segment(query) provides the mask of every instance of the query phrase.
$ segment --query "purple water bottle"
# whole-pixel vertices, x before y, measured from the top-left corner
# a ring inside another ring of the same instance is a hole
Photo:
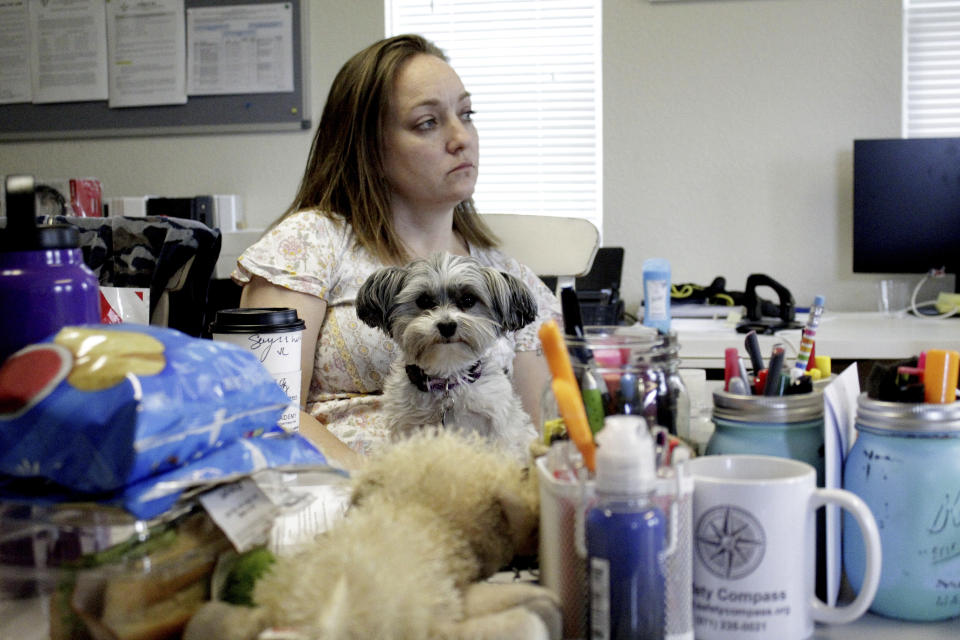
[[[666,520],[664,513],[652,501],[656,480],[654,445],[645,421],[639,416],[611,416],[606,418],[603,429],[597,434],[596,473],[596,494],[599,502],[588,512],[585,524],[590,594],[589,625],[591,640],[663,640],[665,633],[665,580],[664,563]]]
[[[0,343],[0,363],[20,348],[44,338],[66,325],[100,323],[98,280],[96,275],[84,264],[77,229],[66,225],[36,225],[34,183],[32,176],[7,176],[6,181],[6,228],[0,232]]]

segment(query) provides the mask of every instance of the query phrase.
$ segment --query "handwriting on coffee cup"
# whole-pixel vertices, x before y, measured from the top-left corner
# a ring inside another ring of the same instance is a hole
[[[261,363],[266,362],[270,356],[284,357],[294,354],[299,354],[301,339],[300,331],[282,334],[251,334],[248,338],[249,349],[257,355]]]

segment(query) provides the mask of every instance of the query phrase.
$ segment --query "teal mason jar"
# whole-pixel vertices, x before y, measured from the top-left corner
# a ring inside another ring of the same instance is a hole
[[[856,419],[857,438],[844,463],[844,487],[862,498],[872,510],[879,529],[883,556],[880,584],[870,611],[889,617],[918,621],[934,621],[960,616],[960,401],[949,404],[902,403],[873,400],[862,394],[858,400]],[[855,590],[861,587],[864,570],[863,544],[858,529],[844,512],[843,556],[847,575]]]
[[[806,462],[816,469],[818,486],[824,486],[824,455],[823,442],[824,408],[822,391],[818,390],[808,393],[779,396],[741,395],[718,390],[713,393],[714,406],[712,416],[716,429],[707,444],[706,454],[756,454],[777,456]]]

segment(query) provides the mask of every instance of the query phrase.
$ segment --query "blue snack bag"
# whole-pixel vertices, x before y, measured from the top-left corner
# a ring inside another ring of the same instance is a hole
[[[191,337],[175,330],[144,325],[121,324],[68,326],[39,343],[33,344],[11,355],[0,368],[0,473],[11,476],[47,478],[71,490],[90,493],[109,492],[186,464],[237,439],[283,431],[276,424],[290,400],[253,354],[229,344]]]

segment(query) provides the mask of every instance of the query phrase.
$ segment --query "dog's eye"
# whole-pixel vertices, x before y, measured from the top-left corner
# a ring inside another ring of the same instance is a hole
[[[475,297],[471,294],[464,294],[459,297],[457,305],[461,310],[466,310],[471,308],[475,305],[477,301]]]
[[[415,303],[417,307],[423,310],[431,309],[436,306],[434,298],[428,294],[424,293],[419,295],[416,299]]]

